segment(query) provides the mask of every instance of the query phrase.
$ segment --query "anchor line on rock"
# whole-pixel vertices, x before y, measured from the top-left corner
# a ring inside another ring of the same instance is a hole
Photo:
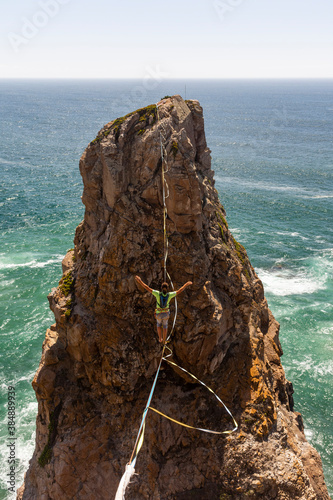
[[[125,472],[121,478],[115,498],[115,500],[125,500],[125,495],[126,489],[132,477],[135,473],[135,467],[138,454],[144,442],[145,425],[148,412],[149,409],[177,424],[186,428],[217,435],[227,435],[235,432],[238,428],[238,424],[230,411],[219,396],[208,386],[194,375],[173,361],[169,359],[173,354],[171,348],[164,343],[161,356],[152,387],[149,394],[146,406],[143,412],[141,421],[135,443],[130,460],[127,464]],[[217,431],[191,426],[175,419],[150,406],[157,382],[163,360],[164,361],[181,370],[212,393],[220,404],[221,404],[233,421],[233,429],[225,431]],[[163,124],[159,118],[158,104],[156,104],[157,114],[157,120],[160,124],[160,142],[162,165],[162,188],[163,210],[163,255],[164,253],[163,263],[164,281],[168,278],[174,291],[174,286],[167,269],[168,245],[168,239],[166,223],[167,219],[167,211],[166,200],[169,195],[169,188],[165,176],[168,170],[166,143],[166,132]],[[176,297],[175,300],[175,315],[171,331],[167,338],[166,343],[170,340],[172,334],[176,323],[177,314],[178,310]],[[165,350],[170,351],[165,356]]]
[[[167,135],[165,128],[161,120],[160,120],[158,104],[156,104],[156,109],[157,121],[160,126],[160,139],[161,159],[162,165],[161,169],[162,187],[163,215],[163,260],[164,282],[168,278],[171,285],[173,291],[175,291],[173,283],[169,273],[167,269],[167,263],[169,244],[167,230],[167,211],[166,200],[169,196],[169,187],[165,175],[168,171],[168,154],[165,145],[167,141],[166,135]],[[169,341],[173,333],[175,327],[178,311],[178,306],[177,299],[175,296],[175,313],[171,330],[166,340]]]

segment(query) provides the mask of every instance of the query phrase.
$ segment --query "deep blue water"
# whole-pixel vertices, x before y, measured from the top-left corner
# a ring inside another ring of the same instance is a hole
[[[217,187],[233,234],[246,248],[251,261],[263,281],[269,305],[281,326],[280,336],[284,354],[282,360],[287,376],[295,386],[295,409],[302,413],[308,438],[321,454],[327,483],[331,494],[333,490],[333,300],[332,272],[333,268],[333,144],[333,81],[187,81],[186,98],[198,98],[204,109],[207,143],[211,147]],[[75,228],[83,218],[82,187],[78,164],[82,152],[104,124],[137,108],[156,102],[165,95],[179,93],[184,97],[184,81],[0,81],[1,138],[0,157],[0,335],[1,342],[0,365],[1,382],[0,405],[0,461],[5,464],[8,457],[7,406],[7,387],[12,384],[16,389],[16,403],[18,476],[16,487],[20,485],[34,447],[34,430],[37,408],[31,383],[39,362],[46,328],[55,321],[45,298],[61,277],[61,260],[67,249],[72,247]],[[2,467],[0,474],[0,499],[6,498],[7,467]]]

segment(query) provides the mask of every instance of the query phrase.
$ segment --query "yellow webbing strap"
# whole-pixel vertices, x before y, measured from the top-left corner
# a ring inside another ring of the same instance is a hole
[[[214,431],[197,427],[194,427],[184,423],[176,420],[168,416],[156,409],[152,407],[148,408],[152,410],[158,414],[179,425],[184,427],[187,428],[200,431],[218,435],[225,434],[229,434],[233,432],[234,432],[234,430],[224,431]]]
[[[157,413],[175,423],[184,427],[204,432],[221,435],[224,434],[230,434],[238,429],[238,425],[233,416],[227,407],[215,392],[203,382],[196,377],[196,376],[189,372],[185,369],[174,362],[167,359],[172,356],[173,352],[167,345],[163,346],[170,351],[168,355],[161,358],[170,364],[178,368],[187,374],[192,378],[203,386],[212,393],[215,397],[222,405],[232,419],[234,426],[233,430],[221,431],[215,431],[192,426],[183,423],[174,419],[154,408],[150,406],[148,407]]]
[[[145,425],[145,421],[144,419],[143,425],[141,429],[140,436],[136,446],[136,448],[134,448],[135,452],[133,457],[134,458],[130,460],[130,464],[136,458],[141,448],[144,441]]]

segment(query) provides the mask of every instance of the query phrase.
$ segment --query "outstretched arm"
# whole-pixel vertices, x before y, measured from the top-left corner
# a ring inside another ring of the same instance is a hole
[[[136,282],[149,292],[152,293],[152,288],[151,288],[143,282],[139,276],[135,276],[135,278]]]
[[[187,287],[193,284],[190,280],[189,282],[186,283],[176,292],[177,294],[178,295],[183,292],[186,288]]]

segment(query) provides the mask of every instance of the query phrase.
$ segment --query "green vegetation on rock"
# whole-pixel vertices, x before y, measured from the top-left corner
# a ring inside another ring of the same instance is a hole
[[[72,307],[73,303],[72,304],[72,299],[68,299],[66,303],[67,310],[66,308],[65,315],[66,319],[69,319],[70,316],[72,311]]]
[[[226,220],[223,215],[219,212],[216,212],[216,216],[221,219],[221,220],[227,229],[228,229],[228,224]]]
[[[49,463],[50,459],[51,459],[52,451],[48,444],[48,442],[44,449],[42,453],[38,459],[38,462],[41,467],[45,467],[46,464]]]
[[[110,132],[112,128],[113,131],[114,129],[116,139],[118,139],[118,138],[120,134],[120,130],[122,125],[129,116],[131,116],[131,112],[130,114],[126,115],[123,117],[118,118],[112,122]]]
[[[219,223],[218,223],[221,233],[222,239],[225,243],[226,242],[223,229],[222,225]]]
[[[143,123],[148,121],[149,117],[152,115],[153,119],[152,123],[155,123],[157,116],[157,111],[156,106],[155,104],[149,105],[145,107],[132,112],[122,117],[117,118],[111,123],[110,127],[99,134],[90,144],[94,145],[100,143],[104,137],[106,137],[114,130],[116,140],[119,138],[121,127],[126,120],[137,113],[139,114],[139,122]],[[142,128],[139,132],[143,130]]]
[[[231,500],[232,498],[229,494],[225,493],[222,493],[219,498],[219,500]]]
[[[41,467],[45,467],[46,464],[49,463],[52,455],[52,436],[55,431],[55,418],[54,413],[53,411],[50,415],[50,422],[48,426],[49,433],[48,438],[48,440],[39,458],[38,457],[38,462]]]
[[[237,255],[243,266],[244,273],[247,279],[250,280],[251,278],[249,270],[249,262],[247,254],[245,249],[244,246],[237,242],[235,238],[233,236],[233,240],[235,247]]]
[[[172,153],[175,160],[175,158],[179,150],[179,147],[177,142],[175,141],[172,142],[171,151]]]
[[[67,296],[74,290],[74,279],[72,273],[72,271],[70,271],[60,280],[59,284],[59,288],[64,295]]]
[[[216,216],[218,220],[217,222],[221,232],[222,239],[227,245],[228,241],[228,236],[226,232],[225,234],[225,229],[228,230],[228,224],[226,220],[222,214],[220,212],[216,211]],[[219,221],[219,219],[222,223],[222,225]]]

